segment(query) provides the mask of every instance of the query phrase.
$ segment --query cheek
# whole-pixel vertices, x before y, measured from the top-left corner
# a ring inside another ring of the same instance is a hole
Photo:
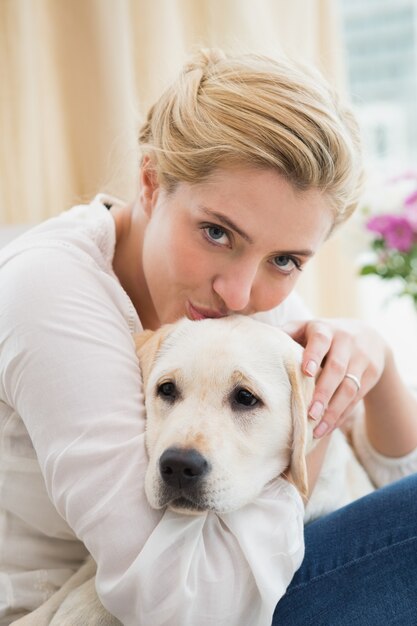
[[[213,274],[213,264],[210,258],[202,251],[200,247],[192,243],[178,240],[173,240],[172,244],[169,248],[167,255],[168,263],[170,266],[171,274],[175,276],[180,282],[200,283]]]
[[[148,237],[145,241],[143,263],[144,270],[150,287],[156,292],[160,291],[164,292],[167,285],[183,282],[184,277],[191,273],[195,264],[190,254],[189,248],[185,240],[180,238],[176,232],[167,224],[158,229],[152,223],[152,231],[149,227]]]
[[[270,277],[265,279],[259,283],[253,293],[253,303],[257,311],[267,311],[273,309],[283,302],[293,289],[298,279],[297,275],[294,277],[283,277],[282,279],[276,280],[271,285],[271,281]]]

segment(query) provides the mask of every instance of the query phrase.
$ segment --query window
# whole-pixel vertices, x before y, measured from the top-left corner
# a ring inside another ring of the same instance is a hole
[[[343,22],[344,46],[346,54],[350,92],[360,121],[368,160],[374,166],[387,171],[404,169],[407,165],[417,162],[417,0],[340,0]]]
[[[339,0],[342,18],[344,45],[350,93],[361,127],[364,143],[365,161],[371,173],[378,173],[383,180],[410,171],[417,171],[417,0]],[[391,281],[384,281],[377,277],[372,276],[359,279],[359,303],[361,316],[380,331],[394,350],[398,366],[406,381],[417,388],[417,374],[414,356],[417,352],[417,313],[411,299],[394,297],[398,287]]]

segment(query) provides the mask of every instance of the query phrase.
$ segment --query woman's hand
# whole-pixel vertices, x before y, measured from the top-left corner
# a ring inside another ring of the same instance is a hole
[[[291,337],[305,348],[303,358],[302,369],[305,374],[311,376],[318,375],[313,399],[309,408],[309,417],[320,422],[314,430],[314,437],[320,437],[329,433],[336,427],[340,427],[358,402],[377,384],[383,373],[389,349],[382,337],[374,330],[360,321],[343,319],[319,319],[287,323],[283,328]]]

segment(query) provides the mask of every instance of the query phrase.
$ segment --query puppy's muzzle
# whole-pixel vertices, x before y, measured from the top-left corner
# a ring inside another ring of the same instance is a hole
[[[161,456],[159,462],[159,470],[162,479],[167,486],[183,491],[198,488],[199,484],[204,476],[210,471],[210,466],[206,459],[195,449],[184,449],[172,447],[166,450]]]

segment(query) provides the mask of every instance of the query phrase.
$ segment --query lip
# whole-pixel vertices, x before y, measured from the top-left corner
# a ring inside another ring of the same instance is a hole
[[[226,316],[226,314],[218,311],[201,308],[194,305],[189,301],[187,301],[186,306],[187,315],[190,319],[194,321],[206,319],[214,319],[221,318]]]

